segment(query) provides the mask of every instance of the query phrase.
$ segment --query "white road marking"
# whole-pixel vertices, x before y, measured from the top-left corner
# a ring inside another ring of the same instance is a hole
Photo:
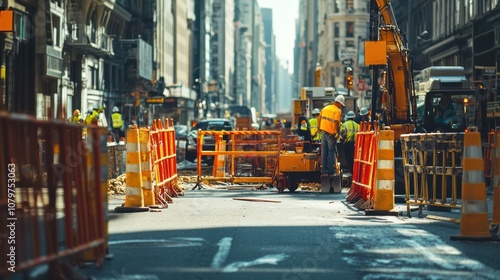
[[[179,238],[173,238],[171,239],[141,239],[121,240],[109,241],[108,244],[109,246],[126,244],[143,243],[164,243],[165,247],[180,247],[197,246],[201,246],[203,242],[203,239],[195,239],[185,238],[187,239]]]
[[[213,259],[211,266],[213,268],[220,268],[227,258],[231,247],[232,242],[232,238],[230,237],[224,237],[218,242],[219,249]]]
[[[253,261],[245,262],[235,262],[230,264],[223,268],[222,272],[237,272],[240,268],[253,266],[257,265],[268,264],[277,265],[279,261],[281,261],[285,259],[285,258],[289,256],[285,254],[276,254],[272,255],[267,255],[263,257],[257,259]]]

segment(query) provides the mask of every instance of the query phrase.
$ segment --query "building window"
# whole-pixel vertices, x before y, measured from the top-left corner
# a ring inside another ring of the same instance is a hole
[[[88,67],[89,71],[89,88],[97,90],[99,90],[99,70],[97,65],[92,65]]]
[[[23,40],[27,40],[27,23],[27,18],[25,14],[15,11],[14,14],[14,29],[15,35],[18,39]]]
[[[354,10],[354,0],[346,0],[346,10]]]
[[[355,44],[353,40],[347,40],[346,43],[346,48],[355,48]]]
[[[335,38],[339,38],[340,36],[340,23],[336,22],[335,22],[333,27],[334,35],[333,33],[334,37]]]
[[[354,36],[354,22],[346,22],[346,37],[351,38],[355,37]]]
[[[339,13],[340,9],[339,11],[340,4],[340,0],[332,0],[334,9],[334,13]]]
[[[61,34],[60,29],[61,31],[60,19],[59,17],[53,14],[52,15],[52,27],[53,33],[52,31],[53,42],[53,46],[56,47],[62,47],[61,40]]]
[[[340,60],[339,57],[340,45],[339,41],[335,41],[334,44],[334,61],[338,61]]]

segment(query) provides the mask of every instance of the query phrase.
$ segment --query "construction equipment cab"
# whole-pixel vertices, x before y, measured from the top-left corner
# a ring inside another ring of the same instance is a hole
[[[464,68],[459,66],[436,66],[423,69],[414,79],[417,103],[417,109],[418,115],[416,132],[463,132],[470,125],[481,126],[482,122],[481,113],[484,112],[480,100],[475,100],[477,99],[475,91],[471,86],[466,77]]]

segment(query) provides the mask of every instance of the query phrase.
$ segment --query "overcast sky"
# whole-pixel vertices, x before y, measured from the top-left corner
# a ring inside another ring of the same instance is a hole
[[[293,72],[293,52],[295,36],[295,21],[298,17],[298,0],[258,0],[259,6],[262,8],[271,8],[273,11],[273,28],[276,39],[276,52],[279,59],[288,60],[289,66],[289,72]]]

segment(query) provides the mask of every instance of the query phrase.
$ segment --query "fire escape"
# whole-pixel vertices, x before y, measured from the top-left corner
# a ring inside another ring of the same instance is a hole
[[[97,10],[89,10],[88,13],[91,13],[89,22],[85,22],[82,5],[83,1],[79,0],[70,0],[68,10],[68,21],[70,24],[69,36],[66,41],[67,45],[83,53],[98,56],[113,55],[113,38],[103,32],[99,32],[98,22],[101,22],[97,18]]]

